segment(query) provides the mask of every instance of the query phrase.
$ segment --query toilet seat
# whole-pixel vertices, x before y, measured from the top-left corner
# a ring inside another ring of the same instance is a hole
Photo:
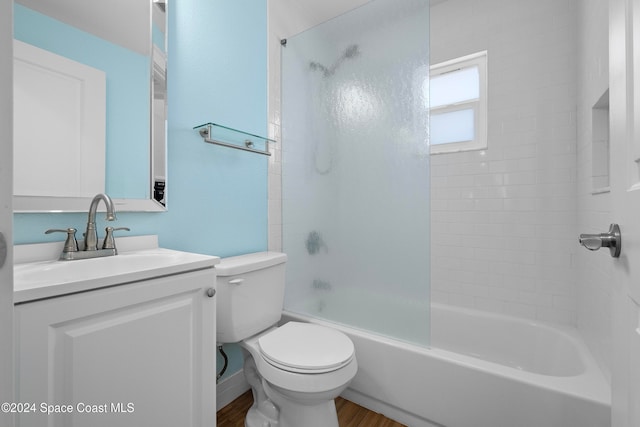
[[[346,366],[354,357],[354,347],[352,342],[345,334],[333,329],[318,325],[296,322],[290,322],[262,336],[258,340],[261,356],[269,364],[285,371],[310,374],[331,372]]]

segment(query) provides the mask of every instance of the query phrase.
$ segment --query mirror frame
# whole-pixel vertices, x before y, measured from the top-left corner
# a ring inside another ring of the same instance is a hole
[[[149,199],[112,198],[118,212],[162,212],[167,211],[167,207],[153,198],[155,177],[153,172],[154,138],[153,122],[154,118],[154,79],[153,42],[153,37],[150,33],[150,55],[149,84],[151,88],[149,103],[149,116],[150,138],[148,142],[149,148],[149,175],[147,184],[149,193]],[[13,213],[63,213],[86,212],[91,204],[92,197],[17,196],[13,195]],[[149,0],[149,14],[150,24],[149,31],[153,33],[153,9],[158,0]],[[165,5],[165,22],[168,26],[168,20],[166,0],[161,0]],[[165,134],[164,143],[166,156],[167,149],[166,128],[165,124]],[[167,42],[167,32],[165,26],[165,47]],[[165,86],[166,84],[166,68],[165,70]],[[165,176],[165,184],[167,179]]]
[[[89,208],[92,198],[76,197],[78,198],[64,197],[24,196],[13,196],[13,213],[62,213],[87,212]],[[149,199],[129,199],[113,198],[117,212],[165,212],[167,208],[151,198]]]

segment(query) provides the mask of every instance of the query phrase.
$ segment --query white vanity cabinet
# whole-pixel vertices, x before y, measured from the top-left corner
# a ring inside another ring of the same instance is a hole
[[[155,427],[215,426],[215,273],[212,267],[61,296],[17,304],[15,308],[16,336],[16,366],[17,404],[22,405],[17,426],[112,427],[128,426]]]

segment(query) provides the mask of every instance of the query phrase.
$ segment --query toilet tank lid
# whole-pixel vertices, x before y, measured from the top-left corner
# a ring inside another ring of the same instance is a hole
[[[257,253],[253,253],[230,257],[222,258],[220,263],[215,266],[215,269],[219,277],[231,276],[258,270],[280,264],[286,262],[287,258],[286,254],[278,252],[259,252]]]

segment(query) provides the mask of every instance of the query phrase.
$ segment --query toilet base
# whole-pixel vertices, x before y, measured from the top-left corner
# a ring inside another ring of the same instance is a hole
[[[331,395],[320,399],[316,395],[312,400],[307,396],[296,396],[292,398],[288,393],[282,393],[275,387],[263,380],[263,385],[268,397],[279,409],[280,414],[278,427],[339,427],[336,408],[334,398],[338,396],[339,391],[334,391]]]
[[[339,427],[334,399],[346,388],[347,384],[337,389],[319,393],[302,393],[283,390],[268,383],[258,372],[254,359],[249,353],[245,352],[244,374],[253,392],[254,402],[245,419],[245,427]]]
[[[275,404],[269,399],[260,403],[255,402],[248,412],[245,421],[245,427],[339,427],[337,417],[337,413],[334,400],[325,401],[314,405],[306,405],[279,398],[276,393],[266,383],[265,387],[270,391],[267,394],[280,404]],[[270,414],[276,414],[278,419],[274,419]]]
[[[245,418],[245,427],[278,427],[279,410],[268,398],[262,386],[262,380],[258,372],[254,360],[249,354],[245,352],[244,373],[248,383],[251,387],[254,401]]]
[[[245,427],[280,427],[278,421],[266,418],[256,407],[252,406],[248,412],[245,419]]]

